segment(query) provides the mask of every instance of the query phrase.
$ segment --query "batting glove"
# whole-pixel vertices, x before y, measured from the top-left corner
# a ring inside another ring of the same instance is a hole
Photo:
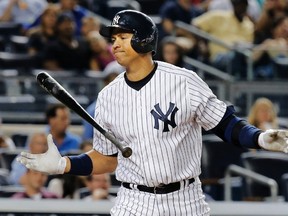
[[[33,154],[26,152],[21,152],[20,156],[18,158],[17,156],[17,161],[21,163],[27,167],[29,169],[30,169],[41,172],[51,174],[63,174],[65,170],[66,164],[66,159],[60,155],[60,154],[56,146],[53,141],[52,136],[50,133],[47,137],[48,146],[48,150],[44,153],[40,154]]]
[[[277,151],[281,152],[288,153],[288,131],[286,130],[278,130],[270,129],[260,134],[259,136],[258,143],[261,148],[272,151]]]

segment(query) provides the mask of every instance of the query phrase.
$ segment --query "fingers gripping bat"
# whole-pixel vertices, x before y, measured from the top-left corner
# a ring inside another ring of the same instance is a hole
[[[132,149],[129,147],[124,147],[112,134],[107,131],[94,120],[86,111],[68,92],[53,78],[46,72],[43,71],[38,74],[37,74],[36,78],[40,86],[53,96],[72,110],[89,123],[109,140],[121,151],[122,155],[126,158],[130,157],[132,153]]]

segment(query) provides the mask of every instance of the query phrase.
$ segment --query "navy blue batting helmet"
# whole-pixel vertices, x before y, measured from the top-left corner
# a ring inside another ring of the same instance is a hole
[[[158,37],[158,31],[156,26],[152,19],[145,14],[141,12],[134,10],[124,10],[117,13],[112,20],[111,25],[104,27],[100,28],[100,34],[105,37],[110,38],[114,29],[116,28],[133,33],[133,36],[131,40],[131,45],[134,50],[139,53],[146,53],[151,52],[154,54],[156,53]]]

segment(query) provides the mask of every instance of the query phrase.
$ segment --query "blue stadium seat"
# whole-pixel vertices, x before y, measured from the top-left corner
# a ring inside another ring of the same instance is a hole
[[[223,185],[221,179],[223,179],[225,175],[225,172],[229,165],[234,164],[239,166],[243,166],[241,158],[241,154],[248,151],[247,150],[225,142],[219,138],[215,135],[211,134],[207,134],[203,136],[203,149],[201,161],[201,168],[202,172],[200,176],[202,183],[204,192],[210,195],[216,200],[224,200],[224,190]],[[242,195],[236,192],[234,194],[233,200],[240,200],[242,197]]]
[[[250,152],[244,153],[241,155],[243,162],[244,167],[255,172],[263,175],[270,178],[274,179],[278,183],[279,189],[279,196],[283,196],[283,190],[281,182],[281,179],[284,174],[288,172],[288,159],[287,154],[279,152],[268,152],[263,150],[263,151]],[[267,197],[271,195],[268,187],[257,183],[248,179],[246,182],[246,186],[247,196],[252,198],[255,200],[263,200]]]

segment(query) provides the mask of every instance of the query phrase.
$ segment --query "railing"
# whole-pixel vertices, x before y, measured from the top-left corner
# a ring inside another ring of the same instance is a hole
[[[237,174],[250,179],[264,185],[266,185],[270,188],[271,196],[271,201],[277,201],[278,189],[278,185],[276,181],[263,175],[259,174],[255,172],[233,164],[228,167],[225,175],[224,184],[224,200],[227,201],[232,201],[231,196],[231,175],[233,174]]]
[[[234,76],[232,76],[214,67],[208,65],[198,60],[185,56],[184,58],[184,62],[188,64],[192,65],[201,70],[206,72],[211,75],[217,77],[217,78],[226,82],[230,82],[234,81]]]

